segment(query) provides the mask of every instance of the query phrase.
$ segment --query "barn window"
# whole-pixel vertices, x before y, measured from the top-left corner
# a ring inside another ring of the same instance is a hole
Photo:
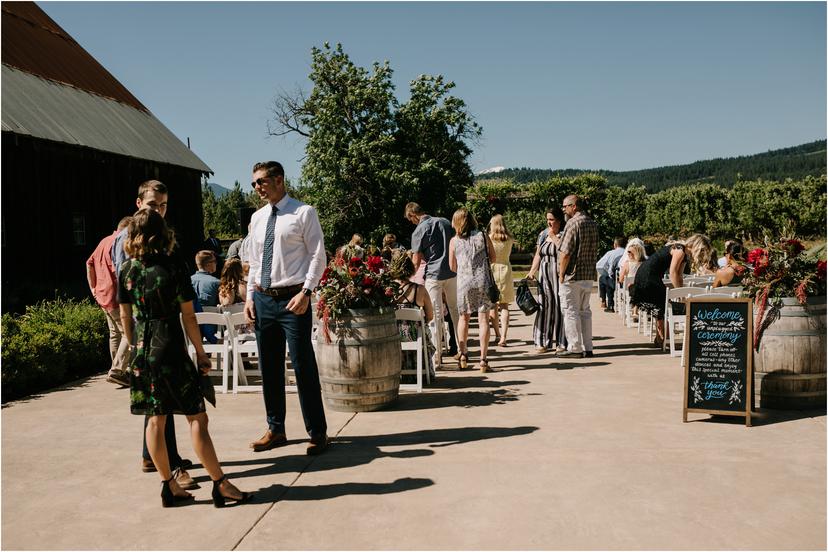
[[[72,218],[73,236],[73,245],[80,246],[86,245],[85,228],[85,216],[82,214],[73,214]]]

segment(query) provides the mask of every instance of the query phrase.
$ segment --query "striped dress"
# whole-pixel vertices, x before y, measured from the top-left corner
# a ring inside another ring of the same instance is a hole
[[[539,270],[537,275],[540,307],[537,312],[533,328],[533,339],[535,347],[541,347],[553,350],[556,346],[567,347],[564,331],[564,323],[559,298],[558,257],[558,250],[557,245],[546,240],[549,229],[545,229],[539,236],[538,241],[540,260]]]

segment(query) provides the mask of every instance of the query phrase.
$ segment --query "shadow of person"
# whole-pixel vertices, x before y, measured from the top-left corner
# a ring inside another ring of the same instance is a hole
[[[287,486],[276,484],[258,490],[250,503],[265,503],[279,501],[312,501],[330,499],[350,495],[378,495],[396,493],[420,489],[434,485],[434,481],[426,478],[401,478],[389,483],[357,483],[353,482],[310,486]]]
[[[488,388],[507,387],[529,384],[530,382],[525,380],[498,381],[489,379],[484,376],[477,376],[470,375],[447,378],[446,377],[438,378],[427,389],[457,389],[480,388]]]
[[[238,467],[249,467],[249,469],[231,472],[228,468],[228,476],[233,479],[291,473],[312,472],[354,467],[368,464],[379,458],[393,458],[404,459],[428,456],[435,454],[435,449],[488,439],[504,438],[530,434],[538,430],[537,426],[503,427],[483,427],[428,429],[403,433],[357,436],[340,436],[335,438],[324,455],[312,457],[305,455],[296,455],[261,457],[249,460],[222,462],[223,468]],[[208,476],[193,477],[197,483],[209,481]],[[395,451],[382,450],[388,447],[412,447],[407,449]]]
[[[518,400],[521,395],[510,389],[495,389],[490,391],[464,391],[440,393],[424,393],[400,395],[398,399],[391,408],[396,411],[405,411],[457,407],[470,408],[504,404]]]

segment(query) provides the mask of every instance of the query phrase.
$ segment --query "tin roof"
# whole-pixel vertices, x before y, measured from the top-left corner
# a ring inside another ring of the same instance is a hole
[[[213,171],[188,148],[100,64],[33,2],[2,2],[2,107],[2,130],[49,140],[195,169],[204,172]]]
[[[0,77],[2,81],[2,130],[49,140],[87,147],[141,159],[146,159],[208,172],[213,172],[166,127],[150,113],[88,92],[64,85],[3,65]]]
[[[33,2],[2,2],[2,28],[0,53],[3,64],[112,99],[145,111],[149,111],[126,88]]]

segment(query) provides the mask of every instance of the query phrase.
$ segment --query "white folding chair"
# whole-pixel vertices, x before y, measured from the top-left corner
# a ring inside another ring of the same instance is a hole
[[[228,318],[223,314],[212,312],[197,312],[195,313],[197,324],[208,324],[215,325],[217,329],[216,335],[218,339],[217,344],[212,344],[204,342],[202,345],[206,353],[216,355],[216,359],[218,370],[211,370],[209,375],[221,375],[222,383],[218,390],[223,393],[228,393],[228,383],[232,349],[231,344],[231,340],[227,332],[228,324]],[[194,346],[187,337],[185,329],[185,340],[187,344],[188,354],[192,357],[194,364],[196,361],[196,351]],[[183,327],[183,317],[181,317],[182,329]]]
[[[740,297],[743,292],[744,288],[740,286],[723,286],[716,288],[709,286],[706,289],[708,293],[719,294],[733,294],[733,297]]]
[[[202,311],[206,313],[221,313],[221,307],[217,306],[202,306]]]
[[[684,331],[684,324],[685,320],[684,316],[678,317],[673,314],[673,302],[681,302],[685,300],[689,297],[703,295],[705,292],[704,288],[692,287],[681,287],[667,290],[665,305],[665,331],[669,333],[669,337],[670,357],[681,356],[675,345],[675,334],[677,327]]]
[[[232,303],[234,304],[221,307],[221,312],[229,314],[239,313],[244,311],[245,302]]]
[[[416,384],[401,384],[400,389],[422,392],[423,371],[427,364],[426,356],[427,352],[427,348],[424,337],[425,333],[424,327],[425,323],[421,309],[417,308],[400,308],[395,311],[396,320],[401,321],[412,321],[416,323],[417,339],[414,341],[401,341],[401,351],[416,351],[417,367],[413,370],[409,369],[401,370],[401,375],[416,374]],[[426,368],[426,379],[430,384],[430,372]]]
[[[235,394],[241,391],[261,391],[262,385],[248,385],[247,375],[252,375],[261,376],[260,370],[246,370],[243,363],[242,353],[246,353],[250,357],[258,357],[258,348],[255,333],[249,332],[240,332],[241,329],[246,327],[247,323],[243,312],[227,313],[229,322],[228,327],[232,336],[233,350],[233,393]]]

